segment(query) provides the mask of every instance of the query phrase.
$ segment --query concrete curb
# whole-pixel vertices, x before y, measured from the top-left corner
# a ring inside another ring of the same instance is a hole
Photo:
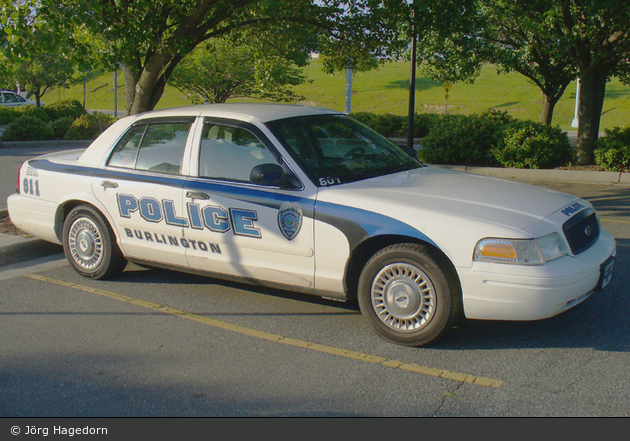
[[[4,238],[0,237],[0,263],[0,267],[36,258],[62,253],[63,251],[61,246],[38,239],[32,238],[21,238],[21,240],[11,241],[7,243],[1,243]],[[8,236],[1,233],[0,236]]]
[[[525,169],[518,169],[487,167],[480,167],[449,165],[433,165],[434,167],[456,171],[464,172],[505,179],[510,179],[535,182],[552,182],[575,183],[597,185],[617,185],[630,186],[630,173],[618,172],[567,170],[537,169],[539,170]]]
[[[6,141],[0,142],[0,148],[5,148],[9,149],[16,148],[47,148],[68,149],[76,149],[88,147],[94,140],[48,140],[46,141]]]
[[[54,244],[37,238],[28,238],[0,233],[0,267],[40,257],[43,257],[55,254],[63,253],[63,248],[59,245]],[[0,215],[7,215],[7,210],[0,210]]]

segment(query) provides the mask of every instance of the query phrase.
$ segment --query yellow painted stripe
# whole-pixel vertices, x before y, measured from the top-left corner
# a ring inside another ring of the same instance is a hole
[[[630,221],[612,220],[613,219],[601,218],[599,219],[603,222],[615,223],[626,224],[630,224]]]
[[[442,378],[464,383],[487,387],[500,387],[504,382],[500,380],[452,372],[445,370],[428,367],[364,353],[325,345],[318,344],[252,329],[180,310],[159,304],[142,300],[108,291],[76,284],[35,274],[28,274],[29,278],[43,282],[70,288],[99,295],[156,311],[201,323],[225,330],[257,338],[310,350],[343,357],[355,360],[380,364],[386,367]]]

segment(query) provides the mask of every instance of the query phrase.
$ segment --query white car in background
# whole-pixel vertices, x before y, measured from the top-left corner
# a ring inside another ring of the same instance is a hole
[[[8,90],[2,90],[0,93],[0,106],[12,107],[25,106],[32,106],[37,105],[37,102],[30,100],[28,100],[21,95],[15,92]],[[40,105],[44,106],[44,103],[40,101]]]
[[[36,105],[35,101],[25,99],[22,96],[15,92],[9,91],[0,91],[0,106],[16,107],[26,105]],[[44,106],[44,103],[40,101],[40,105]]]
[[[611,281],[616,251],[614,238],[602,228],[592,205],[579,198],[529,185],[443,170],[422,164],[383,137],[341,112],[311,107],[280,105],[226,104],[163,110],[122,118],[83,151],[68,151],[38,157],[25,162],[19,173],[19,191],[8,198],[10,218],[21,230],[62,246],[72,267],[83,276],[97,279],[113,276],[123,270],[127,260],[344,300],[356,299],[366,320],[380,336],[392,342],[417,346],[428,344],[449,330],[460,317],[496,320],[538,320],[560,314],[606,286]]]

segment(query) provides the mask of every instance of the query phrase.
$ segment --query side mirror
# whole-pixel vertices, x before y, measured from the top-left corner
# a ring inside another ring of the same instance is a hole
[[[261,164],[254,167],[250,174],[250,182],[256,184],[260,185],[273,186],[287,188],[295,188],[293,180],[291,176],[287,176],[287,174],[282,166],[277,164],[270,163],[266,164]]]

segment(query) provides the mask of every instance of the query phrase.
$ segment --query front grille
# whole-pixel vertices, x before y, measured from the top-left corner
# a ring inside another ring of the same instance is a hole
[[[572,252],[575,255],[582,253],[593,245],[599,236],[600,232],[599,223],[596,214],[593,209],[588,208],[579,213],[566,222],[563,226],[563,230]]]

